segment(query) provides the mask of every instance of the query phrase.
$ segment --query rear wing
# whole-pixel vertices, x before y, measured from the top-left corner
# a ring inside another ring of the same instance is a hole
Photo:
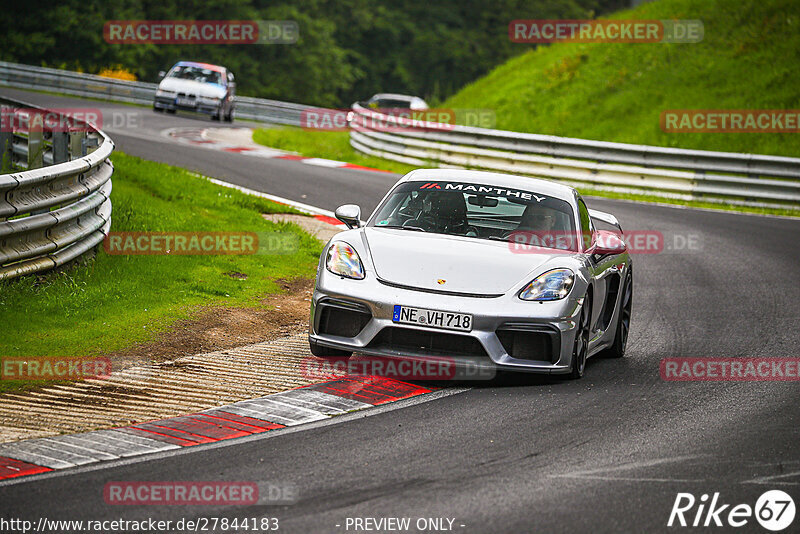
[[[621,226],[617,219],[614,215],[604,212],[592,209],[588,209],[588,212],[591,218],[598,220],[616,227],[622,232]]]

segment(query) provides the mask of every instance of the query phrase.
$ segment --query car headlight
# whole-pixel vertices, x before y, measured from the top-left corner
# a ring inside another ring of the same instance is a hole
[[[350,245],[344,242],[334,242],[328,249],[326,260],[326,267],[331,273],[345,277],[355,279],[364,279],[365,275],[364,268],[359,256],[354,248]]]
[[[159,89],[156,92],[156,96],[169,97],[174,97],[176,94],[176,92]]]
[[[216,97],[200,97],[199,100],[205,103],[218,104],[220,103],[221,99],[222,98]]]
[[[553,269],[540,275],[527,285],[522,290],[519,294],[520,299],[528,301],[546,301],[559,300],[565,298],[569,293],[574,283],[574,273],[569,269]]]

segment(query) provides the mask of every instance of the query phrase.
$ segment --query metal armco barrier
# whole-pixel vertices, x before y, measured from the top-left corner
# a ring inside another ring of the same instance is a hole
[[[45,121],[34,121],[31,115],[36,106],[0,97],[0,109],[3,119],[0,129],[0,160],[2,167],[0,178],[0,280],[42,271],[63,265],[89,251],[102,242],[110,229],[111,219],[111,178],[114,168],[109,158],[115,146],[106,134],[85,123],[59,115],[59,124],[55,129]]]
[[[357,103],[352,106],[350,145],[360,152],[413,165],[480,169],[549,178],[581,188],[756,207],[800,209],[800,159],[784,157],[679,149],[596,141],[433,123],[421,124],[405,118],[380,114]]]
[[[312,106],[251,97],[237,96],[235,99],[235,117],[254,120],[297,126],[301,126],[303,124],[302,120],[303,112],[310,109],[317,109]]]
[[[69,71],[4,62],[0,62],[0,85],[28,89],[49,90],[61,93],[86,97],[148,105],[152,105],[158,85],[154,83],[125,81],[88,74]],[[312,106],[251,97],[235,96],[235,117],[297,126],[301,125],[302,112]]]

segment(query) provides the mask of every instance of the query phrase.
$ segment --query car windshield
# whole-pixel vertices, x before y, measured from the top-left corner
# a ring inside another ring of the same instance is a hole
[[[493,240],[512,240],[517,242],[567,250],[577,250],[575,239],[568,239],[574,236],[576,229],[572,207],[566,201],[535,192],[488,185],[459,182],[405,182],[397,187],[380,206],[367,226],[399,229]]]
[[[175,78],[195,81],[203,83],[222,84],[222,79],[221,72],[205,68],[194,66],[177,66],[171,70],[167,77],[171,78]]]
[[[394,108],[407,109],[411,107],[413,99],[409,98],[407,99],[385,98],[377,98],[373,97],[369,102],[369,106],[375,108]]]

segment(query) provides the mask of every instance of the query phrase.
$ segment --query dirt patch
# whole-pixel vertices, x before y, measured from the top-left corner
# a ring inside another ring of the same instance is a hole
[[[259,302],[266,307],[216,307],[200,308],[193,318],[176,322],[169,330],[160,334],[158,341],[141,344],[108,354],[112,361],[112,368],[117,371],[146,362],[168,362],[187,355],[230,349],[241,346],[275,339],[307,328],[314,279],[300,279],[278,280],[281,291],[266,297]]]

